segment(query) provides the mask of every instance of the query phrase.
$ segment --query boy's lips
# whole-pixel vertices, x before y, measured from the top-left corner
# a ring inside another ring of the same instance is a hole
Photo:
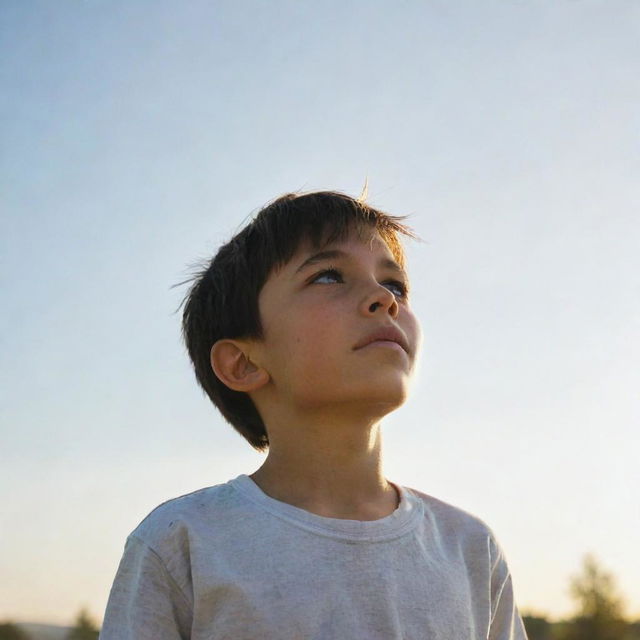
[[[393,326],[384,326],[377,329],[369,334],[354,347],[354,351],[377,341],[383,341],[394,342],[401,346],[404,351],[409,355],[409,348],[407,340],[403,333],[397,328]]]

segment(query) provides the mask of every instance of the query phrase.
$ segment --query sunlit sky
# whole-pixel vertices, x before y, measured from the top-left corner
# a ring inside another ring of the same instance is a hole
[[[477,514],[493,528],[508,557],[520,609],[562,618],[574,611],[567,585],[589,551],[613,574],[630,616],[640,617],[639,409],[640,369],[640,4],[634,0],[290,1],[4,1],[0,5],[0,108],[2,132],[1,313],[0,619],[68,624],[83,605],[100,621],[126,536],[153,507],[167,499],[256,470],[263,458],[227,425],[198,388],[180,338],[180,303],[191,264],[214,253],[263,203],[289,190],[337,189],[357,196],[368,178],[370,204],[403,216],[425,241],[407,245],[414,307],[425,332],[421,368],[409,403],[383,422],[387,477]]]

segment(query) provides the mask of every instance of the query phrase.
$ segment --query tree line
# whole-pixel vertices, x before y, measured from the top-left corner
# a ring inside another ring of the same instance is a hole
[[[81,610],[76,619],[75,624],[66,635],[65,640],[98,640],[99,633],[99,629],[86,610]],[[24,630],[20,625],[9,622],[0,623],[0,640],[38,640]]]
[[[584,556],[581,571],[570,579],[569,591],[576,606],[575,613],[570,619],[552,623],[545,616],[523,615],[523,620],[530,640],[640,640],[640,620],[630,621],[624,618],[624,600],[618,593],[613,575],[602,568],[592,554]]]

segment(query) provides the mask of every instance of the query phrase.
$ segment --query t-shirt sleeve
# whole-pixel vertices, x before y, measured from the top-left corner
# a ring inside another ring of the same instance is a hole
[[[132,535],[128,539],[111,590],[99,639],[104,640],[188,640],[190,636],[192,609],[185,595],[170,574],[159,556],[143,541]]]
[[[528,640],[523,622],[516,605],[511,577],[504,554],[498,543],[492,538],[490,542],[491,566],[491,614],[488,640]]]

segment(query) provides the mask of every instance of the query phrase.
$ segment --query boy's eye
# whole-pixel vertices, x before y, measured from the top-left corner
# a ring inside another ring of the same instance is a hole
[[[322,271],[314,276],[310,282],[316,283],[324,279],[331,280],[337,282],[343,282],[342,275],[337,269],[331,268]]]
[[[389,282],[382,283],[393,292],[396,297],[401,298],[406,298],[408,292],[408,288],[406,284],[402,282],[398,281],[387,281]]]
[[[344,282],[342,274],[338,269],[330,268],[320,272],[313,277],[311,281],[313,283],[327,284],[328,283],[342,283]],[[402,299],[406,298],[408,294],[408,287],[404,282],[392,280],[381,283],[390,290],[397,298]]]

